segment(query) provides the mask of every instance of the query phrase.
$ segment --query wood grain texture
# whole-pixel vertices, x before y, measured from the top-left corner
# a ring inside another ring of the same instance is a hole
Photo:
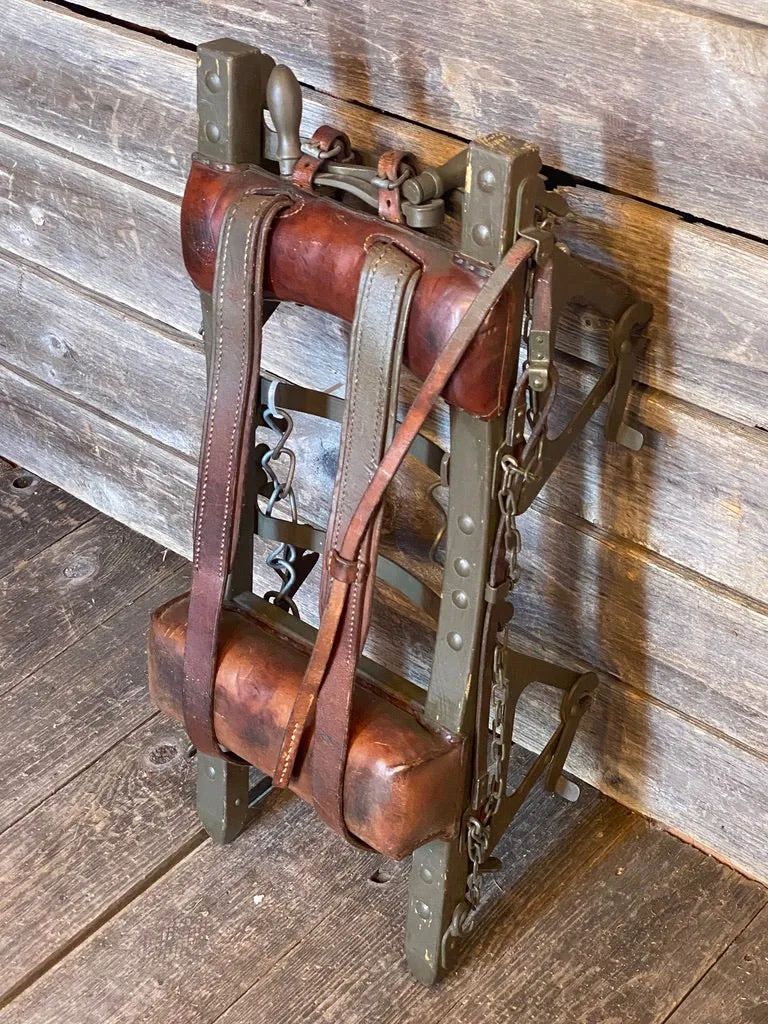
[[[768,909],[763,909],[734,941],[669,1019],[669,1024],[709,1024],[726,1020],[731,1024],[764,1024],[768,1019]]]
[[[200,318],[198,296],[184,269],[181,255],[177,201],[135,188],[123,180],[108,176],[5,133],[0,134],[0,167],[6,168],[2,205],[12,215],[0,217],[0,247],[47,269],[68,268],[68,278],[190,334],[199,330]]]
[[[720,953],[734,933],[765,901],[765,892],[713,861],[701,862],[700,854],[642,823],[627,820],[598,804],[553,828],[547,820],[551,809],[539,805],[537,823],[518,822],[526,838],[501,843],[504,867],[484,907],[484,921],[459,969],[436,988],[425,991],[402,971],[398,941],[407,891],[403,875],[377,888],[352,928],[341,907],[220,1017],[220,1024],[293,1024],[290,992],[307,991],[302,1016],[310,1024],[327,1020],[329,1011],[346,1024],[409,1024],[422,1021],[465,1021],[480,1024],[514,1018],[522,1024],[550,1024],[554,1022],[631,1021],[635,1024],[659,1024]]]
[[[633,689],[603,671],[596,703],[587,718],[570,763],[572,771],[628,805],[666,823],[756,877],[768,880],[768,816],[763,795],[768,783],[768,761],[746,745],[689,716],[691,708],[702,714],[712,705],[719,722],[760,742],[760,724],[764,717],[764,685],[759,678],[742,687],[739,672],[700,669],[699,634],[707,629],[706,607],[697,588],[672,590],[664,576],[638,594],[636,581],[653,571],[653,564],[642,560],[642,551],[610,566],[611,546],[576,538],[574,545],[594,567],[605,559],[599,584],[600,599],[581,609],[581,615],[597,615],[598,625],[584,631],[586,656],[601,643],[611,654],[613,671],[628,671]],[[0,371],[0,383],[13,416],[7,417],[15,444],[25,459],[46,457],[46,472],[91,502],[103,502],[108,511],[182,553],[189,551],[189,528],[194,486],[194,467],[183,459],[31,382]],[[372,631],[369,653],[388,667],[425,684],[429,669],[429,633],[411,608],[396,605],[385,588],[376,611],[379,626]],[[558,627],[566,647],[550,650],[542,635],[541,619],[558,613],[545,605],[558,598],[559,586],[532,576],[528,596],[537,597],[539,611],[520,611],[532,621],[532,636],[519,631],[515,641],[532,653],[547,654],[578,669],[584,664],[571,652],[581,644],[582,624],[566,618]],[[533,693],[523,707],[517,723],[517,740],[530,749],[541,749],[555,723],[553,709],[544,697]],[[640,594],[667,594],[659,615],[670,627],[624,638],[648,612]],[[41,417],[58,422],[56,449],[43,449],[34,430]],[[98,452],[98,475],[78,439],[88,436]],[[315,616],[316,588],[308,587],[302,613]],[[584,571],[582,561],[562,564],[563,579]],[[682,621],[702,624],[690,632],[691,646],[686,653]],[[761,645],[753,653],[746,645],[739,658],[759,660]],[[257,560],[257,585],[265,586],[268,577]],[[713,768],[729,784],[712,787]],[[733,697],[721,697],[721,686],[732,686]],[[730,706],[744,699],[744,710],[734,714]],[[140,464],[142,473],[135,479],[128,469]],[[739,629],[737,608],[733,608],[734,629]],[[534,526],[536,513],[529,514],[527,528]],[[548,551],[539,556],[548,561],[554,556]],[[756,639],[763,643],[760,622]]]
[[[761,480],[768,472],[768,435],[761,430],[746,428],[650,390],[636,389],[630,414],[647,436],[647,445],[638,455],[603,441],[598,417],[544,491],[546,504],[582,515],[586,520],[751,598],[765,601],[768,566],[764,542],[766,507]],[[186,453],[195,453],[204,393],[203,362],[193,337],[162,330],[75,292],[50,303],[62,286],[8,260],[0,261],[0,295],[6,296],[10,313],[0,337],[0,354],[17,368]],[[345,376],[347,329],[330,318],[288,307],[281,309],[265,331],[264,366],[269,372],[316,387],[338,389]],[[88,221],[95,248],[100,237],[104,243],[97,259],[88,258],[73,270],[85,281],[98,272],[106,290],[125,303],[159,307],[158,295],[166,295],[166,310],[177,314],[182,306],[171,301],[180,274],[158,264],[151,303],[124,278],[121,252],[110,255],[109,236],[115,237],[116,223],[103,238],[94,221]],[[562,379],[563,410],[568,414],[595,379],[585,365],[565,362]],[[197,301],[185,282],[182,294],[192,305],[186,318],[198,323]],[[57,238],[47,240],[48,260],[60,268]],[[433,432],[446,445],[445,415],[433,421]],[[163,209],[170,232],[172,204],[162,200],[156,211]],[[154,203],[156,198],[134,189],[133,201]],[[172,403],[167,400],[170,380],[179,382]],[[105,329],[106,335],[81,326],[81,321]],[[114,337],[125,338],[117,350]]]
[[[0,332],[0,359],[68,395],[185,454],[196,454],[204,399],[204,358],[199,338],[171,331],[74,288],[66,287],[30,266],[0,256],[0,297],[6,313]]]
[[[596,182],[747,232],[767,235],[768,216],[761,201],[765,177],[766,34],[757,26],[640,0],[558,0],[544,9],[534,0],[496,0],[481,12],[472,3],[458,10],[447,1],[393,7],[379,0],[364,7],[323,2],[297,6],[284,0],[271,4],[268,18],[230,0],[190,0],[179,6],[148,0],[90,0],[90,9],[194,43],[227,35],[253,42],[295,69],[301,80],[332,95],[390,112],[464,138],[499,129],[540,143],[546,162]],[[702,117],[702,97],[707,97],[708,112]]]
[[[121,524],[100,517],[87,523],[20,565],[0,581],[0,621],[4,622],[0,640],[0,652],[3,668],[0,690],[4,692],[17,685],[80,637],[85,635],[116,611],[177,569],[181,561],[176,556],[162,551],[149,539],[132,532]]]
[[[261,805],[256,823],[236,843],[222,848],[207,842],[69,956],[62,964],[0,1012],[1,1024],[102,1024],[109,1019],[144,1024],[166,1024],[170,1021],[193,1021],[197,1024],[215,1020],[252,982],[305,936],[341,902],[350,907],[367,896],[367,880],[382,858],[354,850],[321,824],[310,809],[283,791],[272,795]]]
[[[0,915],[0,947],[3,965],[0,999],[7,998],[32,979],[103,918],[182,854],[203,840],[194,809],[194,772],[192,762],[184,757],[185,741],[183,734],[157,719],[125,739],[84,772],[0,837],[4,897]]]
[[[656,307],[651,346],[639,369],[639,380],[750,425],[766,425],[764,396],[768,380],[768,259],[764,246],[711,228],[685,222],[673,214],[593,189],[579,187],[568,190],[576,218],[561,227],[574,250],[629,278]],[[182,193],[189,154],[195,146],[194,54],[30,0],[9,0],[12,15],[6,35],[8,82],[0,94],[0,122],[87,159],[176,195]],[[423,162],[441,162],[459,148],[455,139],[362,107],[305,90],[305,127],[308,132],[329,120],[346,130],[363,149],[411,148]],[[603,359],[603,336],[594,316],[580,319],[579,328],[590,325],[576,350],[590,358]],[[572,328],[563,335],[563,344],[572,352],[577,344]],[[143,234],[158,215],[139,222]],[[196,327],[196,310],[185,326]]]
[[[149,618],[155,607],[184,590],[187,583],[186,569],[166,579],[132,603],[118,611],[3,697],[3,732],[13,741],[0,745],[0,777],[6,780],[0,803],[0,831],[4,830],[89,766],[123,738],[156,714],[147,697],[146,638]]]
[[[32,557],[96,515],[95,511],[68,494],[24,470],[0,464],[0,534],[2,541],[0,548],[0,576],[7,575],[22,561]]]

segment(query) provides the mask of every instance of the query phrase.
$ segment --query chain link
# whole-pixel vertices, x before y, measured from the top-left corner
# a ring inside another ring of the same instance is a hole
[[[287,502],[291,523],[298,522],[298,507],[293,485],[296,467],[296,455],[287,445],[294,426],[293,418],[287,411],[277,406],[275,398],[280,381],[273,380],[269,386],[267,400],[263,413],[264,424],[278,437],[274,444],[266,447],[261,459],[261,465],[272,488],[267,500],[263,515],[272,518],[277,504]],[[266,592],[263,598],[299,618],[299,611],[291,595],[296,579],[295,563],[299,554],[293,545],[281,543],[266,557],[266,564],[276,572],[281,582],[279,589]],[[280,461],[286,463],[285,480],[280,480],[275,468]]]

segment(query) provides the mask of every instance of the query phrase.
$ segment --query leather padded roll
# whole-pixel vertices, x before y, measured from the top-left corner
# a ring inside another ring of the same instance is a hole
[[[344,810],[348,828],[358,839],[387,857],[401,860],[430,839],[455,837],[458,830],[462,797],[463,745],[457,738],[427,729],[407,702],[364,677],[359,677],[353,702],[348,760],[344,784]],[[215,734],[223,745],[267,774],[273,773],[295,695],[305,671],[310,651],[310,645],[284,635],[252,613],[228,604],[222,615],[214,701]],[[182,722],[181,696],[188,601],[186,593],[154,611],[149,638],[149,680],[152,697],[162,711],[177,722]],[[290,789],[307,802],[312,803],[312,728],[308,729]]]
[[[193,282],[205,293],[212,289],[218,238],[227,209],[251,188],[277,188],[294,198],[294,206],[277,220],[272,230],[265,280],[269,294],[282,301],[297,302],[352,322],[360,276],[368,249],[379,240],[394,242],[419,263],[423,271],[411,305],[404,360],[409,369],[424,381],[460,320],[489,277],[490,268],[475,267],[429,235],[392,224],[319,195],[291,187],[260,168],[219,168],[193,161],[182,205],[181,226],[184,261]],[[491,418],[504,412],[517,365],[522,317],[524,275],[518,275],[490,312],[442,394],[449,403],[481,418]]]

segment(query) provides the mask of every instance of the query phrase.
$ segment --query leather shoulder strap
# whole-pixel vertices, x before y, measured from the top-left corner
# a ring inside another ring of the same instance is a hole
[[[213,294],[213,344],[207,402],[199,463],[193,535],[193,569],[186,637],[182,702],[185,726],[192,744],[204,754],[236,760],[216,742],[213,720],[213,698],[220,614],[235,540],[238,534],[248,456],[252,443],[260,364],[264,268],[270,227],[279,212],[292,202],[287,196],[249,191],[229,207],[220,235]]]
[[[508,252],[469,307],[435,362],[358,503],[338,548],[330,553],[328,571],[331,579],[315,645],[291,713],[273,779],[276,786],[288,786],[303,732],[314,709],[318,694],[327,680],[342,622],[346,621],[347,607],[360,572],[359,555],[372,519],[376,514],[388,485],[402,463],[409,448],[446,385],[488,315],[512,279],[526,267],[536,247],[528,239],[521,239]]]
[[[391,243],[378,242],[369,250],[361,276],[356,309],[351,332],[344,418],[320,594],[325,595],[330,586],[330,562],[392,436],[396,419],[399,378],[409,311],[413,293],[420,276],[420,267],[412,258]],[[330,826],[346,835],[343,813],[343,783],[347,752],[352,701],[358,660],[363,649],[369,623],[381,522],[380,510],[372,519],[357,559],[357,574],[328,667],[326,680],[317,701],[315,735],[312,748],[312,782],[315,808]],[[321,615],[326,600],[321,598]]]

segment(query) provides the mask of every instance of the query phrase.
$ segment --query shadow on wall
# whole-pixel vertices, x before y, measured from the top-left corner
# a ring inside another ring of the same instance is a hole
[[[524,575],[516,604],[516,628],[510,639],[532,652],[539,648],[572,667],[596,667],[601,673],[601,684],[578,733],[571,762],[578,774],[633,807],[653,813],[653,800],[648,780],[657,774],[648,704],[643,695],[652,691],[655,668],[648,628],[658,610],[649,606],[646,579],[647,565],[639,550],[651,544],[655,467],[654,452],[666,424],[660,424],[653,432],[642,423],[644,386],[634,385],[627,421],[643,430],[646,444],[639,454],[607,441],[602,432],[605,406],[550,485],[553,501],[545,488],[523,531],[530,556],[522,555]],[[613,125],[606,157],[625,165],[630,158],[651,189],[654,175],[652,139],[636,125],[627,125],[625,153],[616,152]],[[540,744],[545,739],[543,723],[554,726],[553,700],[538,689],[527,701],[527,722],[520,738]],[[655,309],[649,344],[657,347],[652,360],[672,368],[673,353],[657,351],[660,344],[669,345],[666,292],[657,289],[652,297],[638,289],[641,298],[653,298]],[[578,361],[565,359],[562,403],[570,416],[595,379]],[[582,309],[577,318],[586,350],[606,352],[606,325],[590,310]],[[659,281],[669,280],[670,242],[666,223],[660,220],[657,236],[647,240],[655,253]],[[614,234],[622,224],[589,223],[590,244],[603,253],[616,249]],[[616,266],[616,274],[633,283],[633,253],[626,254],[627,266]],[[637,547],[632,549],[619,537],[631,534]],[[572,233],[578,250],[578,227]]]

